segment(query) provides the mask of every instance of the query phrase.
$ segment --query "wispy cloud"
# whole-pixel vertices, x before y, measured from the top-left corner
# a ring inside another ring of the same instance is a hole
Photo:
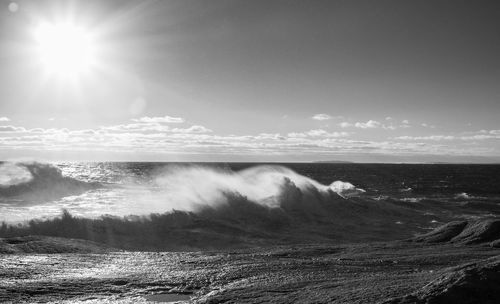
[[[312,116],[312,119],[321,121],[325,120],[329,120],[333,117],[327,114],[322,113],[320,114],[314,114],[316,115]]]
[[[316,137],[335,137],[333,138],[340,137],[345,137],[349,136],[349,132],[329,132],[322,129],[315,129],[310,131],[302,132],[294,132],[288,133],[288,137],[293,138],[297,138]]]
[[[357,122],[353,125],[357,128],[366,129],[370,129],[382,127],[382,124],[379,122],[374,120],[370,120],[365,123],[361,122]]]
[[[422,123],[421,126],[425,128],[435,129],[436,127],[437,126],[425,123]]]
[[[108,126],[104,126],[100,129],[120,132],[168,132],[172,129],[169,126],[163,125],[159,123],[153,122],[151,123],[142,123],[124,124]]]
[[[247,155],[308,155],[340,153],[429,154],[447,154],[496,153],[493,146],[482,146],[459,143],[464,140],[484,140],[500,138],[500,130],[483,130],[468,134],[416,136],[402,136],[379,140],[362,140],[354,138],[357,133],[324,129],[314,129],[300,132],[247,134],[243,135],[225,134],[217,134],[205,126],[197,125],[175,128],[159,122],[136,122],[128,124],[112,125],[91,129],[70,130],[65,128],[27,128],[19,126],[0,126],[0,151],[10,150],[18,152],[23,150],[48,151],[83,151],[88,152],[97,151],[122,152],[194,154]],[[364,125],[382,127],[381,125],[368,121]]]
[[[209,133],[213,132],[213,131],[203,126],[199,125],[194,125],[188,128],[177,128],[171,129],[171,132],[178,133]]]
[[[348,128],[353,126],[354,125],[348,122],[342,122],[338,124],[340,127],[344,128]]]
[[[4,117],[0,117],[0,122],[4,122],[9,121],[11,120],[7,117],[3,116]]]
[[[481,130],[476,133],[483,134],[498,135],[500,135],[500,130]]]
[[[369,120],[366,122],[357,122],[353,123],[347,122],[342,122],[338,124],[341,128],[349,128],[353,127],[361,129],[376,129],[380,128],[388,130],[393,130],[397,129],[397,127],[391,123],[387,124],[374,120]],[[393,118],[387,117],[386,120],[391,121],[392,119]]]
[[[184,118],[167,116],[159,117],[150,117],[146,116],[139,118],[133,119],[131,120],[135,122],[148,123],[181,123],[185,122]]]
[[[401,136],[392,138],[396,140],[417,141],[450,141],[457,140],[466,141],[481,140],[500,139],[500,130],[481,130],[476,132],[464,132],[460,134],[452,135],[439,135],[413,136]]]
[[[428,136],[402,136],[394,137],[394,139],[401,140],[428,140],[435,141],[450,140],[454,140],[458,138],[456,136],[448,135],[430,135]]]
[[[8,126],[0,126],[0,132],[25,132],[26,130],[26,129],[22,127],[18,127],[10,125],[6,125]]]

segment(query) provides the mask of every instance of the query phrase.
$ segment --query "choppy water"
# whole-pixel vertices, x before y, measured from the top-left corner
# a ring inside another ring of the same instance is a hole
[[[15,222],[37,218],[52,217],[60,214],[63,208],[76,215],[88,217],[95,217],[105,214],[122,216],[167,212],[173,210],[194,211],[206,205],[212,206],[227,202],[227,193],[237,193],[251,201],[270,208],[277,208],[287,199],[287,195],[297,189],[303,194],[335,192],[345,199],[353,196],[360,196],[369,200],[383,201],[388,200],[406,203],[432,202],[436,204],[452,202],[462,206],[466,204],[479,204],[483,213],[488,214],[488,206],[497,206],[500,202],[500,165],[455,165],[433,164],[425,165],[403,164],[335,164],[315,163],[263,164],[234,163],[228,164],[213,163],[193,164],[159,163],[66,163],[49,164],[31,163],[3,163],[0,167],[0,221]]]

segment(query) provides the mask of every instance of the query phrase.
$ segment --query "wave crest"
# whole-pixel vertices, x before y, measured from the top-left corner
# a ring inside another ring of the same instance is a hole
[[[190,205],[198,206],[203,205],[216,206],[222,203],[228,203],[228,193],[243,197],[249,201],[269,207],[279,207],[284,203],[291,200],[297,200],[297,198],[290,199],[297,191],[306,196],[329,196],[333,194],[338,198],[346,198],[366,192],[347,182],[337,181],[328,186],[293,171],[285,167],[273,165],[257,166],[249,168],[236,172],[208,167],[198,166],[167,166],[155,179],[155,183],[162,193],[168,195],[168,201],[174,201],[179,205],[184,207]]]
[[[26,183],[32,180],[34,178],[30,172],[26,167],[17,165],[17,164],[8,162],[10,163],[4,163],[0,164],[0,188],[5,188],[16,185]]]
[[[76,179],[64,176],[59,168],[51,164],[35,162],[16,163],[6,162],[0,165],[0,196],[7,197],[21,196],[39,200],[59,198],[64,196],[81,194],[86,191],[100,186],[100,183],[91,183],[80,181]]]

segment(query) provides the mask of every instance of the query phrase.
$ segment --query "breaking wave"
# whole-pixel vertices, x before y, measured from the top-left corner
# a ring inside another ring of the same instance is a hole
[[[54,165],[35,162],[26,163],[4,163],[0,165],[0,204],[1,220],[11,221],[28,220],[34,217],[54,217],[63,208],[78,216],[95,217],[106,214],[116,216],[138,215],[142,216],[154,213],[165,213],[174,210],[198,213],[216,209],[234,212],[243,212],[242,216],[250,210],[282,209],[291,206],[300,207],[304,213],[314,210],[318,204],[351,198],[362,195],[365,191],[347,182],[336,181],[327,186],[283,166],[256,166],[238,171],[203,165],[169,165],[157,168],[152,172],[135,176],[126,170],[116,171],[121,174],[114,184],[82,181],[87,173],[75,174],[71,177]]]
[[[228,197],[240,196],[251,202],[270,207],[279,207],[292,197],[290,196],[297,191],[306,196],[317,196],[343,198],[358,196],[366,192],[347,182],[336,181],[329,185],[324,185],[312,179],[299,174],[283,166],[256,166],[236,172],[208,167],[189,165],[191,166],[169,166],[160,171],[154,180],[155,185],[159,188],[161,193],[167,195],[163,200],[174,201],[179,207],[204,205],[213,206],[228,202]]]
[[[458,193],[460,194],[455,195],[455,199],[460,200],[465,200],[470,199],[473,197],[471,196],[467,193],[465,192],[461,192],[463,193]]]
[[[14,163],[10,162],[0,163],[0,197],[20,197],[41,200],[54,199],[70,195],[77,195],[94,188],[101,186],[99,183],[91,183],[80,181],[76,179],[64,176],[59,168],[51,164],[35,162]]]
[[[31,173],[26,167],[22,166],[12,163],[2,163],[0,166],[0,188],[6,188],[12,186],[29,182],[34,178]]]

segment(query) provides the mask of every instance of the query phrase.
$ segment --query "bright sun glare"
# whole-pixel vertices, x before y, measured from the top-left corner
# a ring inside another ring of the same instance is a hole
[[[37,50],[41,61],[47,72],[63,77],[73,77],[89,70],[95,62],[95,45],[89,32],[83,28],[70,24],[42,24],[35,29],[35,37],[37,44]]]

